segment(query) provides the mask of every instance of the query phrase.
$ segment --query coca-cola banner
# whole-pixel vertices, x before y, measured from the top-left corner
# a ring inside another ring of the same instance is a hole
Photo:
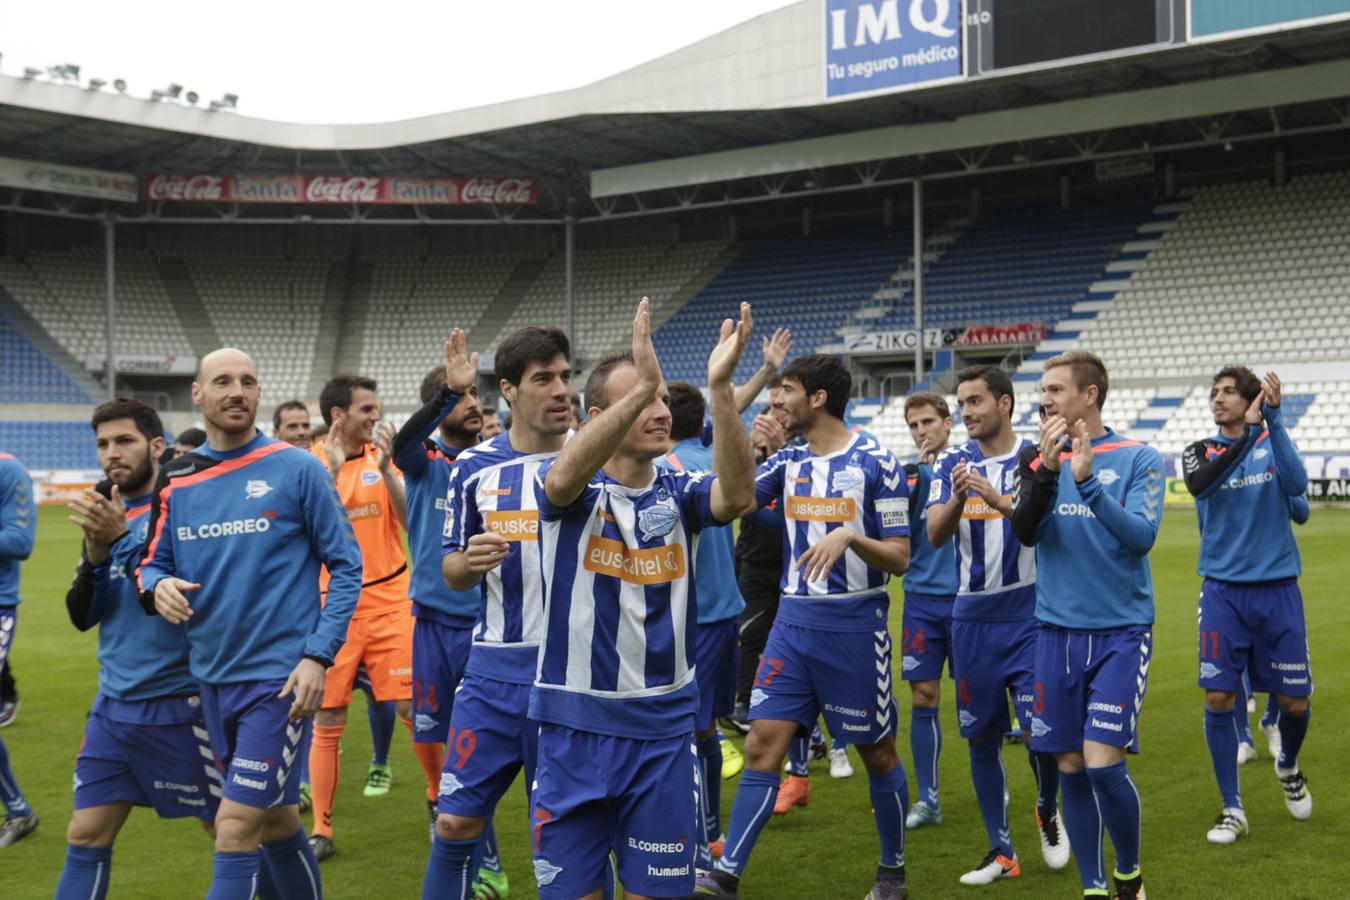
[[[152,202],[200,202],[387,205],[392,204],[443,205],[489,204],[494,205],[535,205],[538,199],[538,184],[534,178],[510,177],[435,178],[364,176],[336,176],[184,174],[154,174],[146,177],[146,198]]]

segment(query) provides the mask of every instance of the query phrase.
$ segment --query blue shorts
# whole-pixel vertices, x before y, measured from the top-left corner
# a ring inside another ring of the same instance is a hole
[[[89,715],[74,771],[74,806],[76,810],[123,802],[154,808],[161,818],[193,817],[213,822],[222,792],[221,779],[197,697],[173,697],[135,703],[97,702]],[[137,714],[130,716],[119,714],[130,709]]]
[[[298,804],[302,766],[295,764],[308,754],[311,720],[307,718],[295,724],[288,719],[293,697],[276,697],[285,684],[284,678],[222,685],[201,684],[201,704],[210,738],[224,773],[224,797],[250,807],[265,808]]]
[[[601,888],[611,848],[617,857],[619,878],[627,891],[651,897],[684,897],[693,894],[695,850],[699,826],[695,768],[698,762],[690,737],[649,740],[625,739],[546,723],[540,727],[538,767],[531,811],[535,873],[541,899],[573,900]]]
[[[524,769],[526,790],[533,781],[538,748],[538,724],[527,718],[531,686],[498,681],[470,673],[465,676],[455,696],[437,804],[439,812],[461,816],[477,817],[490,815],[520,770]]]
[[[927,681],[940,679],[945,661],[951,674],[951,634],[953,598],[905,592],[902,615],[902,679],[906,681]]]
[[[955,620],[952,624],[952,643],[953,673],[957,683],[958,724],[961,736],[967,739],[1003,734],[1011,729],[1008,698],[1011,693],[1021,723],[1029,722],[1033,713],[1036,653],[1039,623],[1032,618],[1018,621],[986,622]]]
[[[17,606],[0,606],[0,668],[4,665],[11,648],[17,625]]]
[[[779,619],[774,622],[759,664],[751,694],[749,718],[796,722],[807,730],[813,727],[819,714],[823,713],[829,731],[839,742],[866,746],[895,735],[896,713],[891,684],[891,643],[888,632],[825,631],[786,623]]]
[[[695,732],[705,732],[713,728],[716,718],[729,716],[734,709],[737,678],[739,643],[739,629],[737,617],[698,625],[696,636],[696,678],[700,696],[699,707],[695,717]]]
[[[1198,613],[1199,661],[1199,686],[1206,690],[1237,691],[1243,670],[1249,671],[1253,691],[1299,697],[1310,696],[1313,689],[1302,598],[1296,579],[1250,584],[1233,583],[1207,578],[1202,583]]]
[[[464,674],[472,643],[472,627],[455,627],[430,618],[417,617],[414,625],[412,660],[413,688],[414,740],[419,743],[445,743],[450,724],[455,692]]]
[[[1071,631],[1041,623],[1037,644],[1031,718],[1022,725],[1031,730],[1033,750],[1056,753],[1081,751],[1085,740],[1137,750],[1137,725],[1147,684],[1152,647],[1151,627],[1143,626],[1100,632]]]

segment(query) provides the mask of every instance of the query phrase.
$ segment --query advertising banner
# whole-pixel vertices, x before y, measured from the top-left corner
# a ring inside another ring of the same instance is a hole
[[[967,0],[966,71],[972,77],[1014,67],[1051,68],[1072,60],[1102,55],[1118,55],[1185,40],[1183,0],[1007,0]]]
[[[842,98],[857,95],[908,88],[963,77],[961,0],[825,0],[825,81],[827,98]]]
[[[1015,324],[978,326],[968,328],[926,329],[924,333],[924,348],[931,350],[1011,346],[1034,344],[1045,338],[1047,328],[1044,323],[1019,323]],[[845,352],[854,355],[900,354],[915,351],[918,338],[917,331],[866,332],[845,341]]]
[[[1010,346],[1036,344],[1045,338],[1047,331],[1045,323],[1016,323],[1018,324],[980,326],[965,329],[953,346],[957,347]]]
[[[138,179],[132,175],[6,158],[0,158],[0,186],[123,202],[136,202],[138,195]]]
[[[1277,30],[1281,28],[1300,27],[1325,19],[1350,16],[1350,0],[1190,0],[1188,22],[1190,39],[1209,39],[1235,36],[1239,33]]]
[[[1308,501],[1315,503],[1330,503],[1350,505],[1350,478],[1341,477],[1339,478],[1314,478],[1309,480],[1307,494]]]
[[[195,374],[198,362],[195,356],[139,354],[114,355],[114,367],[116,372],[132,375],[185,375],[190,376]],[[85,368],[92,372],[102,372],[106,366],[106,357],[90,356],[85,359]]]
[[[152,202],[195,202],[387,205],[535,205],[538,201],[538,184],[535,179],[522,177],[422,178],[395,176],[317,176],[234,174],[166,174],[146,176],[146,199]]]

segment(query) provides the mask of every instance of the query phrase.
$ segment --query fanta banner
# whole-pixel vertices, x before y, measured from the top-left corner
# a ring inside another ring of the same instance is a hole
[[[1166,479],[1165,500],[1165,507],[1195,507],[1193,496],[1187,487],[1183,478],[1177,477],[1170,477]]]
[[[538,184],[535,179],[523,177],[419,178],[414,177],[265,175],[243,174],[153,174],[146,177],[146,199],[151,202],[188,202],[391,205],[535,205],[538,200]]]

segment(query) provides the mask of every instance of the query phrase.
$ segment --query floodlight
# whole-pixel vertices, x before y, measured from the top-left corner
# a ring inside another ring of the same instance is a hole
[[[209,104],[209,109],[212,111],[218,111],[227,107],[221,100],[211,100]]]
[[[171,83],[165,92],[168,97],[172,99],[177,99],[183,91],[182,85],[175,83]]]
[[[196,105],[199,100],[199,95],[194,91],[188,91],[185,96],[187,104]]]
[[[225,93],[222,98],[224,103],[227,107],[232,109],[236,107],[239,98],[237,94],[229,93]]]
[[[125,93],[127,89],[127,82],[123,79],[118,78],[113,83],[114,88],[120,93]]]
[[[90,79],[86,88],[91,91],[99,91],[107,84],[106,80],[94,78],[96,79]]]
[[[166,97],[166,92],[156,89],[151,92],[150,100],[157,102],[162,100]]]
[[[38,68],[29,66],[30,67],[25,67],[23,77],[27,80],[32,80],[43,74],[43,70]]]

